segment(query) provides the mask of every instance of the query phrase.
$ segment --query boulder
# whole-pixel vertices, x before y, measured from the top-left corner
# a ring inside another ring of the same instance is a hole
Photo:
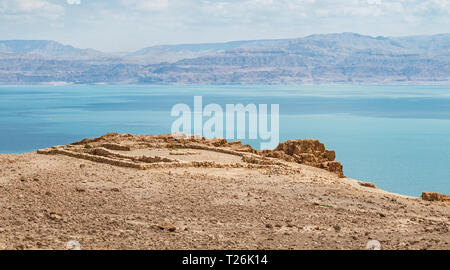
[[[450,202],[450,195],[435,193],[437,192],[423,192],[421,198],[426,201],[441,201]]]

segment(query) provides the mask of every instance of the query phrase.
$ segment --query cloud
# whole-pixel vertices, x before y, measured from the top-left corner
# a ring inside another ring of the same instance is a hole
[[[298,37],[316,34],[343,32],[354,32],[376,36],[380,35],[389,36],[450,32],[450,0],[260,0],[75,0],[0,0],[0,36],[14,38],[32,37],[36,39],[45,38],[65,41],[76,45],[93,44],[89,46],[109,51],[120,50],[133,50],[153,44],[213,42],[246,39],[283,38]]]
[[[81,4],[81,0],[67,0],[67,4],[72,5],[80,5]]]
[[[167,10],[169,6],[169,0],[120,0],[121,4],[125,6],[127,6],[139,11],[156,11]]]
[[[31,16],[46,17],[52,19],[56,19],[64,15],[65,11],[64,7],[60,5],[54,4],[44,0],[2,0],[2,2],[0,5],[0,16],[3,15],[8,17]]]

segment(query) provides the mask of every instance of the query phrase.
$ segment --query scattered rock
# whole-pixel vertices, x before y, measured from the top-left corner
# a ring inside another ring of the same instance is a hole
[[[50,213],[49,215],[48,213],[48,217],[52,220],[56,221],[60,221],[62,220],[62,216],[58,214],[54,213]]]
[[[360,185],[365,187],[376,188],[376,185],[372,183],[368,182],[359,182],[359,186]]]
[[[111,191],[116,192],[120,192],[120,189],[116,187],[115,188],[111,188]]]
[[[172,232],[175,232],[177,228],[174,225],[167,222],[163,222],[156,226],[160,229],[160,230]]]
[[[110,150],[125,151],[131,151],[131,148],[129,146],[125,146],[117,144],[111,143],[105,143],[100,146]]]

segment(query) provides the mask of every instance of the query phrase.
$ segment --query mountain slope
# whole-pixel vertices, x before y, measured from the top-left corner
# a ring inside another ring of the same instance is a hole
[[[188,84],[288,84],[315,83],[450,83],[450,34],[427,36],[393,37],[374,37],[350,33],[313,35],[304,38],[271,40],[239,41],[225,43],[168,45],[149,47],[133,53],[123,53],[119,56],[113,56],[92,50],[83,50],[50,41],[0,41],[0,83],[6,84],[35,83],[60,81],[76,83],[103,83]]]
[[[341,34],[315,35],[299,39],[280,40],[267,46],[258,48],[239,48],[211,55],[181,60],[173,64],[164,64],[148,66],[146,78],[141,79],[145,82],[196,83],[367,83],[443,82],[449,82],[450,74],[449,35],[432,36],[423,38],[415,37],[394,39],[383,37],[372,37],[349,33]]]
[[[101,52],[91,49],[81,49],[75,48],[69,45],[64,45],[60,43],[54,41],[42,40],[4,40],[0,42],[0,53],[5,54],[27,54],[49,58],[58,59],[79,59],[100,58],[108,56]]]
[[[144,64],[155,64],[165,62],[171,63],[188,58],[193,58],[220,53],[229,50],[251,48],[263,48],[273,46],[284,40],[255,40],[253,41],[235,41],[223,43],[214,43],[192,44],[167,45],[151,46],[132,53],[122,54],[125,57]]]
[[[130,79],[134,81],[140,66],[130,63],[123,59],[118,57],[109,55],[92,49],[79,49],[69,45],[64,45],[55,41],[39,40],[6,40],[0,42],[0,83],[7,84],[28,84],[54,82],[89,83],[107,82],[112,83],[128,82]]]

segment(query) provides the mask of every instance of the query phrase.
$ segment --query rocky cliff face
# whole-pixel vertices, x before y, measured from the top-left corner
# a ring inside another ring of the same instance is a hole
[[[17,57],[0,58],[0,84],[4,83],[19,84],[28,84],[48,82],[92,83],[106,82],[111,83],[115,83],[134,82],[136,75],[142,67],[134,64],[125,64],[112,60],[103,59],[99,60],[92,59],[88,61],[86,60],[78,60],[74,61],[66,60],[58,60],[35,57],[33,58],[21,56]]]

